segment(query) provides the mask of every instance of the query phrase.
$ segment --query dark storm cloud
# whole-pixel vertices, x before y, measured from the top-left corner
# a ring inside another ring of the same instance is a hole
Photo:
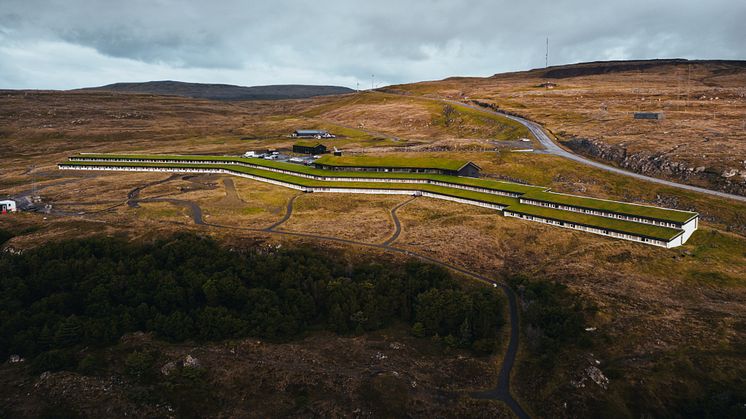
[[[353,2],[340,0],[315,2],[276,0],[272,2],[139,0],[113,2],[85,0],[51,1],[3,0],[0,9],[0,88],[69,88],[128,80],[174,79],[244,84],[287,83],[312,83],[369,87],[372,73],[378,83],[398,83],[460,75],[484,75],[543,66],[545,36],[550,36],[550,64],[595,60],[672,57],[746,59],[746,31],[742,22],[746,12],[746,2],[732,0],[694,1],[627,1],[623,2],[454,0]]]

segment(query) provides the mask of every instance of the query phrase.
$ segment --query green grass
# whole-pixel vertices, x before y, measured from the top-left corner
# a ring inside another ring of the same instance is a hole
[[[321,145],[325,145],[318,141],[298,141],[293,144],[297,146],[308,147],[315,147]]]
[[[359,156],[323,156],[314,163],[337,167],[365,167],[388,168],[407,168],[448,170],[454,171],[458,170],[470,162],[463,160],[454,160],[450,159],[426,157],[412,158]]]
[[[541,191],[547,189],[539,186],[526,185],[510,182],[444,175],[413,173],[360,172],[328,171],[296,164],[256,158],[250,158],[215,156],[182,156],[160,155],[142,155],[130,154],[124,155],[102,154],[85,154],[77,157],[89,158],[102,160],[119,158],[151,160],[169,160],[178,161],[182,160],[239,162],[264,167],[288,171],[296,173],[320,177],[387,179],[429,180],[457,185],[470,186],[511,193],[522,194],[533,191]]]
[[[534,216],[557,221],[566,222],[623,233],[627,233],[659,240],[669,241],[683,233],[683,230],[609,218],[531,205],[523,204],[518,204],[507,207],[506,211],[511,211],[521,214]]]
[[[693,212],[661,208],[586,197],[556,193],[544,191],[534,191],[526,194],[521,198],[588,209],[604,211],[630,216],[634,216],[679,223],[685,223],[698,215]]]

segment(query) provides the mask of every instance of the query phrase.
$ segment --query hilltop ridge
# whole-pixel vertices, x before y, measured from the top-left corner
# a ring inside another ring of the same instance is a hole
[[[351,93],[355,90],[346,87],[315,85],[291,85],[243,86],[223,84],[194,83],[166,80],[164,81],[132,82],[122,82],[96,87],[78,89],[74,91],[105,91],[125,93],[145,93],[161,95],[167,95],[216,100],[266,100],[299,99],[314,97]]]

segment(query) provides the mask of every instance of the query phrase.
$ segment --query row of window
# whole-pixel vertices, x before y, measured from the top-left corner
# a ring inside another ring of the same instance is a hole
[[[675,228],[680,228],[680,224],[672,222],[651,219],[639,217],[629,216],[621,214],[577,207],[551,203],[526,199],[520,199],[521,203],[551,208],[583,213],[611,218],[613,218],[649,224]]]
[[[577,225],[573,223],[559,221],[517,213],[506,211],[506,215],[538,222],[570,228],[578,230],[591,232],[604,235],[635,241],[661,246],[665,247],[667,246],[667,242],[634,235],[580,225]]]

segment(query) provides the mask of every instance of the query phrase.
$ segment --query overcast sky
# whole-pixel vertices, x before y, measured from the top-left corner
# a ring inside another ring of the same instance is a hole
[[[170,80],[247,85],[302,83],[370,87],[372,73],[378,85],[438,79],[456,75],[486,76],[501,72],[544,67],[545,37],[550,36],[550,65],[595,60],[661,58],[746,59],[746,1],[742,0],[605,0],[584,1],[578,0],[375,0],[371,1],[207,0],[197,1],[155,0],[0,0],[0,88],[68,89],[126,81]]]

